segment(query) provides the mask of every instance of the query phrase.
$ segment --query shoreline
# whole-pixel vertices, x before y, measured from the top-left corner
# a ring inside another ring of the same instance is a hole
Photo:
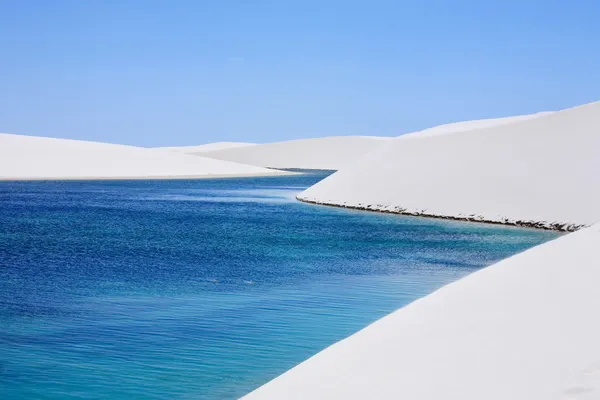
[[[216,174],[194,175],[155,176],[127,176],[109,177],[111,176],[101,177],[24,177],[13,178],[7,177],[0,177],[0,182],[17,182],[46,181],[103,181],[126,180],[189,180],[212,179],[227,179],[240,178],[263,177],[272,177],[298,175],[300,173],[276,170],[278,171],[271,173],[264,173],[260,174],[256,173],[240,174]]]
[[[389,209],[382,206],[364,205],[350,205],[311,200],[297,196],[297,200],[304,203],[330,207],[340,208],[400,215],[456,221],[480,223],[527,228],[564,232],[575,232],[590,225],[581,224],[535,221],[527,221],[506,219],[502,221],[498,220],[490,220],[480,216],[474,215],[464,216],[448,216],[436,214],[431,214],[424,211],[413,211],[399,207],[394,207],[393,209]]]
[[[597,154],[600,143],[600,101],[540,115],[534,118],[475,129],[467,129],[463,126],[453,130],[443,126],[431,130],[444,128],[444,134],[430,135],[424,132],[414,134],[413,139],[400,137],[376,149],[301,193],[298,198],[318,203],[411,215],[505,224],[570,232],[600,221],[600,195],[597,172],[600,167],[600,159]]]
[[[187,179],[224,178],[241,177],[270,176],[286,173],[281,171],[177,152],[130,146],[79,140],[8,134],[0,134],[0,180],[5,181],[74,180]]]
[[[396,399],[401,398],[427,400],[450,398],[455,399],[525,400],[538,399],[593,399],[600,390],[600,347],[597,340],[600,334],[600,324],[594,316],[600,304],[595,284],[600,277],[598,241],[600,237],[600,224],[595,224],[577,232],[562,236],[502,260],[451,283],[395,311],[328,347],[242,397],[247,400],[306,399]]]

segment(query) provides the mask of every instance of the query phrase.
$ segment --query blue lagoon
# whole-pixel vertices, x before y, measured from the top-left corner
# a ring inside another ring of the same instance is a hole
[[[294,195],[326,176],[324,172],[292,176],[210,180],[11,182],[0,183],[0,398],[5,399],[235,399],[280,374],[319,351],[406,304],[491,263],[558,236],[554,232],[409,217],[316,206],[297,202]]]

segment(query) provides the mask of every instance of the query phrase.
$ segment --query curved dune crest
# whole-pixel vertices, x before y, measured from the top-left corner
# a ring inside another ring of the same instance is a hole
[[[199,154],[207,157],[264,167],[336,170],[345,166],[391,138],[368,136],[334,136],[312,139],[302,139],[263,144],[247,147],[229,149]]]
[[[0,179],[7,180],[34,179],[61,179],[174,178],[180,178],[257,175],[268,175],[279,174],[283,172],[246,165],[177,153],[137,147],[84,141],[6,134],[0,134]]]
[[[252,146],[256,145],[255,143],[237,142],[215,142],[201,145],[189,146],[181,146],[159,147],[153,149],[160,150],[164,150],[180,152],[185,153],[199,153],[222,150],[227,149],[234,148],[238,148]]]
[[[597,283],[600,279],[600,225],[594,225],[529,250],[474,273],[406,306],[330,347],[246,396],[246,400],[305,399],[396,399],[429,400],[449,399],[464,400],[528,400],[597,399],[600,393],[600,321],[596,316],[600,305]]]
[[[600,101],[531,119],[487,128],[455,132],[450,135],[413,136],[419,140],[400,137],[369,153],[353,164],[341,170],[298,195],[299,200],[325,204],[408,214],[493,222],[568,230],[592,224],[600,218]]]
[[[451,123],[441,125],[415,132],[402,135],[397,138],[407,138],[426,137],[472,130],[481,129],[510,124],[533,119],[552,114],[554,112],[548,111],[550,112],[539,112],[534,114],[530,114],[517,116],[497,118],[474,120]]]

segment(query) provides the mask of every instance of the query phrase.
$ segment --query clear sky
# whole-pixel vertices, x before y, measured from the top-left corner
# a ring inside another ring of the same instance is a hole
[[[331,135],[396,135],[448,122],[560,109],[600,99],[600,0],[585,0],[355,1],[299,0],[181,1],[79,0],[0,0],[0,132],[81,139],[148,146],[198,144],[221,140],[262,142]]]

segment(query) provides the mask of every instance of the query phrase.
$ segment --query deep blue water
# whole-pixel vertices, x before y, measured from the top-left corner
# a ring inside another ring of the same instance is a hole
[[[406,217],[308,205],[294,201],[294,195],[322,178],[323,173],[288,177],[210,180],[47,182],[0,182],[0,397],[4,399],[235,399],[335,342],[347,336],[388,313],[452,281],[493,262],[557,236],[551,232]]]

